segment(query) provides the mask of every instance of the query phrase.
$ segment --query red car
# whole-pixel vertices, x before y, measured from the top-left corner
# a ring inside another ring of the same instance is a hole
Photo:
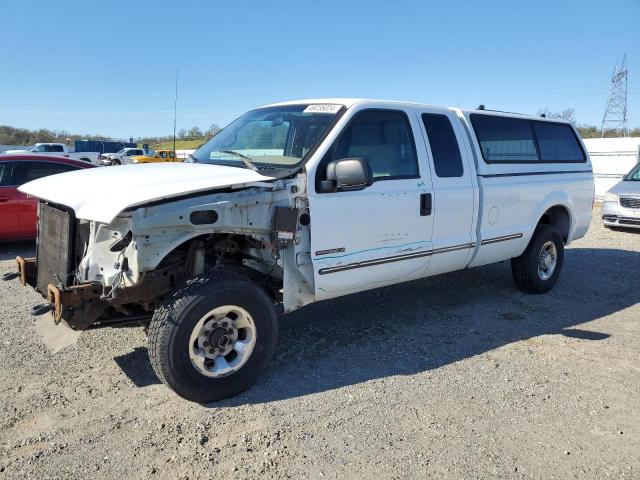
[[[37,209],[37,199],[31,198],[17,189],[21,185],[38,178],[79,169],[96,167],[84,161],[79,161],[66,158],[28,154],[5,154],[0,156],[0,241],[34,239],[36,235]]]

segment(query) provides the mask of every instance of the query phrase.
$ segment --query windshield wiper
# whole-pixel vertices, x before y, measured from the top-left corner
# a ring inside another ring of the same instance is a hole
[[[246,166],[251,169],[258,172],[258,168],[252,163],[252,159],[249,157],[245,155],[235,151],[231,150],[220,150],[221,153],[225,153],[234,155],[241,159]]]

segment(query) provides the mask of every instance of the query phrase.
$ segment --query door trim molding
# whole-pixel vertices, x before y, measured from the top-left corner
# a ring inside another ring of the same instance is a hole
[[[518,234],[505,235],[505,236],[496,237],[485,239],[481,241],[481,245],[486,245],[500,242],[512,240],[522,238],[524,234],[520,233],[516,233]]]
[[[365,261],[349,263],[350,264],[322,268],[318,271],[319,275],[329,274],[349,270],[385,264],[399,261],[430,256],[437,254],[447,253],[464,249],[470,249],[475,247],[475,242],[471,242],[469,243],[434,249],[410,253],[379,258]]]

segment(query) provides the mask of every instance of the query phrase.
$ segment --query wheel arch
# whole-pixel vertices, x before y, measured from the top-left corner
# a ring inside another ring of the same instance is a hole
[[[244,248],[256,247],[263,242],[254,236],[244,233],[240,233],[220,231],[203,233],[201,232],[194,232],[190,235],[185,237],[174,243],[160,255],[155,267],[159,269],[166,265],[171,264],[172,257],[189,251],[199,243],[202,243],[205,250],[205,254],[208,258],[216,253],[212,247],[226,238],[232,238],[234,242],[237,242],[239,248],[233,252],[233,257],[230,261],[215,265],[210,269],[213,271],[219,271],[226,269],[246,277],[257,283],[261,283],[271,275],[250,266],[251,262],[245,263],[237,260],[252,258],[243,252]]]
[[[572,238],[572,234],[575,227],[575,219],[573,213],[573,202],[567,191],[552,191],[539,204],[539,208],[534,211],[530,221],[531,229],[528,236],[530,241],[538,225],[546,224],[555,226],[560,230],[565,244],[569,244]]]
[[[571,216],[567,207],[563,205],[556,205],[549,208],[543,213],[538,222],[537,225],[551,225],[558,228],[562,236],[565,243],[568,243],[570,236],[572,223]]]

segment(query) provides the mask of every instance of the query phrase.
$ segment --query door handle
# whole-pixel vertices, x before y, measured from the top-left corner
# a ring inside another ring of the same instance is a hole
[[[420,216],[427,216],[431,215],[432,211],[432,193],[422,193],[420,196]]]
[[[0,203],[2,203],[6,202],[10,200],[10,197],[6,196],[0,196]]]

